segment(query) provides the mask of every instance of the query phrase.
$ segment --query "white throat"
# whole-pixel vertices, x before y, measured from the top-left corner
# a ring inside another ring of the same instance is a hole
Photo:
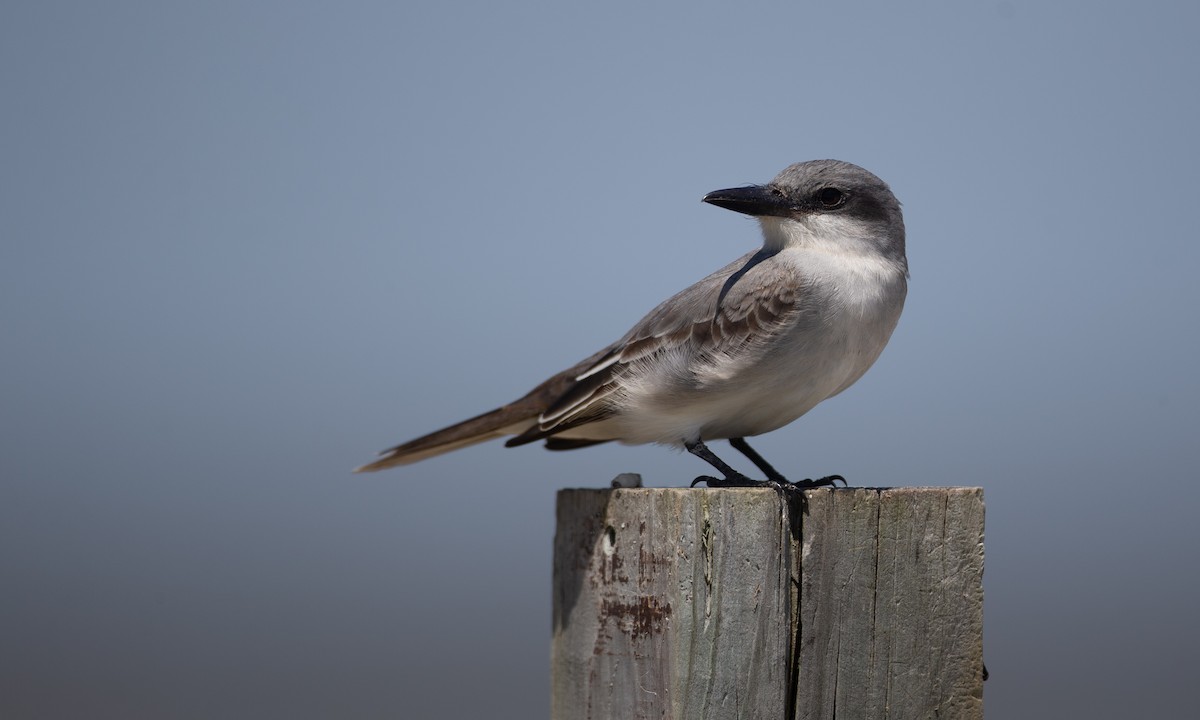
[[[841,215],[818,214],[806,216],[800,219],[764,216],[758,218],[764,235],[764,247],[770,250],[781,250],[788,247],[827,251],[846,254],[880,255],[880,243],[873,235],[869,224]]]

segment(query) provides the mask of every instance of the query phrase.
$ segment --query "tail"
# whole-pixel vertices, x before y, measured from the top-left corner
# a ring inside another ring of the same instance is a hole
[[[530,407],[521,407],[524,403],[518,401],[513,403],[420,437],[382,452],[380,459],[356,468],[354,472],[373,472],[391,467],[413,463],[448,452],[504,436],[522,433],[535,423],[540,411]]]
[[[520,435],[537,425],[540,416],[578,382],[576,377],[611,349],[606,348],[576,365],[548,379],[518,400],[491,411],[431,433],[384,451],[378,460],[355,469],[355,472],[369,472],[412,463],[489,440],[510,435]],[[546,444],[551,449],[569,449],[603,441],[563,441]],[[541,434],[526,441],[541,439],[546,434]]]

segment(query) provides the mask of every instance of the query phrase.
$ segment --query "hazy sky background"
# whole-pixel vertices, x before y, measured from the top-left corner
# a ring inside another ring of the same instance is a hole
[[[554,491],[606,485],[617,472],[640,471],[652,486],[682,486],[708,467],[665,448],[607,446],[566,454],[488,444],[389,473],[353,477],[348,471],[387,446],[503,403],[616,338],[657,302],[759,244],[755,222],[698,201],[709,190],[768,180],[789,163],[828,156],[860,163],[886,180],[905,205],[912,276],[906,313],[881,361],[851,390],[755,445],[793,477],[842,473],[860,485],[982,485],[987,500],[986,709],[992,718],[1171,718],[1192,714],[1200,656],[1197,500],[1200,146],[1200,10],[1187,2],[576,3],[6,2],[0,7],[0,710],[2,718],[534,718],[547,716]]]

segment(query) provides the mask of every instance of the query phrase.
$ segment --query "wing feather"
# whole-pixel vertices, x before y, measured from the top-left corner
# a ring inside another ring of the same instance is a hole
[[[611,418],[617,412],[622,382],[654,365],[654,358],[681,351],[701,359],[722,355],[735,357],[769,341],[777,333],[791,326],[804,310],[805,288],[801,277],[772,264],[773,253],[762,249],[744,256],[669,299],[650,312],[620,340],[538,385],[523,397],[500,408],[415,439],[382,453],[380,459],[358,469],[368,471],[412,462],[497,437],[516,434],[505,444],[513,446],[548,438],[551,449],[570,449],[615,439],[612,435],[599,430],[594,438],[576,429]],[[569,437],[553,437],[569,430],[574,430]]]
[[[591,365],[580,364],[573,383],[537,417],[537,422],[505,444],[512,446],[541,440],[612,416],[616,409],[611,403],[628,374],[652,365],[654,357],[682,350],[697,357],[734,356],[769,342],[776,334],[790,328],[803,309],[804,283],[800,276],[770,268],[770,254],[760,251],[744,257],[666,301],[652,311],[610,348],[596,355]]]

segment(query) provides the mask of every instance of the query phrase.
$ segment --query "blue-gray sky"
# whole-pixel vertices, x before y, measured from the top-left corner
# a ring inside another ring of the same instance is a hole
[[[681,486],[706,467],[665,448],[608,446],[564,454],[489,444],[381,475],[349,475],[379,449],[503,403],[616,338],[655,303],[758,244],[755,223],[698,201],[709,190],[768,179],[792,161],[833,156],[863,165],[887,180],[905,205],[912,277],[906,314],[882,360],[853,389],[756,444],[778,467],[798,477],[842,473],[861,485],[981,485],[987,495],[986,706],[995,717],[1179,717],[1195,709],[1189,689],[1198,670],[1197,504],[1198,199],[1200,195],[1198,10],[1187,2],[987,2],[979,3],[315,3],[7,2],[0,9],[0,574],[0,714],[6,718],[543,717],[547,712],[554,491],[604,485],[619,471],[641,471],[650,485]]]

